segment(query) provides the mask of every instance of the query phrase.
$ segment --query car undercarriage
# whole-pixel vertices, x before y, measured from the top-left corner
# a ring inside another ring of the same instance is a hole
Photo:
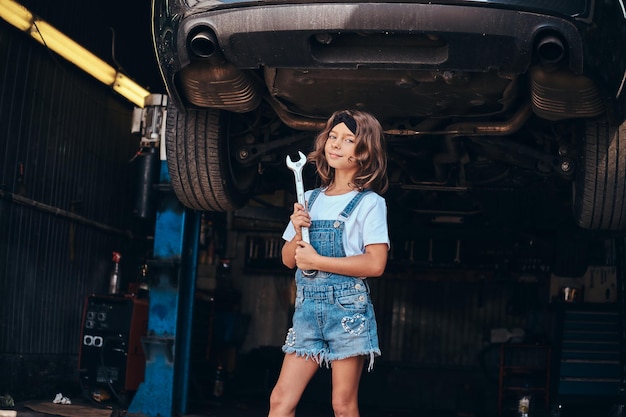
[[[532,201],[552,228],[570,223],[587,230],[614,232],[626,229],[626,152],[622,88],[626,64],[621,48],[609,50],[615,39],[626,39],[624,20],[617,3],[575,2],[558,12],[511,4],[492,7],[469,1],[457,4],[407,3],[243,3],[237,7],[200,1],[194,8],[172,3],[186,13],[173,14],[156,1],[155,44],[170,98],[168,113],[168,163],[175,193],[186,206],[201,210],[226,211],[237,209],[254,196],[291,189],[284,156],[309,149],[316,134],[333,111],[347,107],[371,112],[382,122],[387,138],[391,187],[386,196],[390,205],[420,221],[462,223],[509,210],[521,219],[529,212],[526,202]]]

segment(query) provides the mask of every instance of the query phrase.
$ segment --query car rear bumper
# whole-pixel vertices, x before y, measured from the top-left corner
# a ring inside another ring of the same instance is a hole
[[[492,68],[518,73],[525,71],[534,55],[533,48],[543,36],[558,35],[568,50],[569,68],[574,72],[582,72],[582,42],[580,32],[570,20],[536,13],[481,7],[407,3],[306,3],[245,7],[208,11],[190,15],[182,20],[176,41],[178,56],[182,65],[194,57],[189,47],[195,34],[206,31],[211,34],[229,62],[240,68],[278,67],[305,68],[352,68],[360,66],[389,68],[390,63],[399,68],[441,68],[457,70],[480,71]],[[418,35],[424,35],[433,42],[410,42]],[[376,42],[358,42],[360,37],[375,37]],[[329,36],[333,41],[324,43]]]

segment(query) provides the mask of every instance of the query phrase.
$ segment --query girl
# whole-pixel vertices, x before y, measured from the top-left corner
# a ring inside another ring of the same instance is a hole
[[[388,186],[386,171],[386,152],[382,127],[372,115],[358,111],[340,111],[333,114],[315,140],[314,149],[306,158],[315,164],[322,186],[306,192],[307,208],[295,202],[292,215],[283,235],[285,242],[282,251],[283,264],[291,268],[296,267],[296,296],[293,327],[289,329],[283,349],[285,355],[279,378],[271,394],[269,417],[293,417],[298,403],[307,385],[321,364],[331,365],[332,370],[332,406],[336,417],[358,417],[358,387],[365,360],[369,361],[368,370],[372,369],[374,357],[380,355],[375,317],[365,277],[378,277],[384,273],[389,245],[386,202],[379,194],[384,193]],[[311,245],[302,241],[302,227],[309,227]],[[317,271],[310,277],[302,271]]]

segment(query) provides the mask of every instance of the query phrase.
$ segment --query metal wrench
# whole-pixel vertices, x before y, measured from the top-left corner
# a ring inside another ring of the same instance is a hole
[[[294,162],[288,154],[286,158],[286,164],[289,169],[293,171],[295,180],[297,199],[298,203],[302,205],[306,208],[306,204],[304,194],[304,187],[302,175],[302,170],[306,162],[306,156],[300,151],[298,152],[300,159]],[[302,240],[307,243],[310,243],[309,231],[308,227],[302,227]],[[316,275],[318,271],[312,270],[303,270],[303,275],[307,277],[312,277]]]

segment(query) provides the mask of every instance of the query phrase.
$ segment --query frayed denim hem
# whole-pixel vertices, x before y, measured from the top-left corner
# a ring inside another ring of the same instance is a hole
[[[362,353],[352,354],[341,357],[337,357],[332,359],[327,360],[332,364],[333,361],[338,360],[346,359],[351,357],[362,356],[369,356],[369,361],[367,369],[368,372],[372,371],[373,369],[375,357],[381,356],[381,354],[380,350],[373,350],[375,351],[370,351]]]
[[[322,351],[317,353],[313,353],[299,349],[295,349],[291,347],[287,346],[283,346],[282,351],[286,354],[294,354],[298,357],[303,357],[307,360],[311,359],[315,362],[320,366],[326,366],[326,368],[329,368],[330,363],[327,357],[329,351]]]

